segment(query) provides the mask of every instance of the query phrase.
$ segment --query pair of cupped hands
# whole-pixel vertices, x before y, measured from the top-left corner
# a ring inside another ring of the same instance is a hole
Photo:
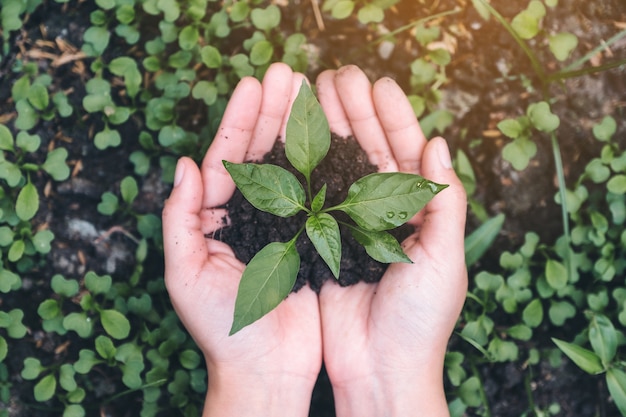
[[[332,385],[337,416],[440,416],[449,414],[443,388],[443,365],[447,342],[462,308],[467,288],[467,273],[464,260],[464,232],[467,197],[452,167],[448,146],[441,137],[426,141],[406,96],[393,80],[385,77],[372,84],[360,69],[352,65],[321,73],[316,81],[318,97],[334,134],[354,137],[380,171],[412,172],[450,186],[435,197],[411,222],[416,231],[401,244],[413,264],[391,264],[379,283],[341,287],[329,279],[317,295],[308,286],[292,294],[267,316],[229,337],[237,289],[245,265],[236,259],[229,245],[207,237],[223,226],[226,204],[236,188],[222,164],[222,159],[236,163],[261,159],[272,147],[277,137],[283,140],[287,118],[304,77],[283,64],[272,64],[261,83],[253,78],[243,78],[233,93],[216,136],[200,167],[184,156],[177,164],[173,189],[163,211],[166,286],[177,314],[205,356],[209,380],[204,416],[308,416],[312,391],[323,361]]]

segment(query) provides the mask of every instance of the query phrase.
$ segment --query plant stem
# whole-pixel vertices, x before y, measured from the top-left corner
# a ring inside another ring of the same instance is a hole
[[[480,381],[479,387],[479,391],[482,402],[484,406],[484,417],[491,417],[491,413],[489,405],[488,400],[484,387],[483,381],[478,370],[474,361],[471,361],[471,368],[473,375]]]
[[[510,34],[526,54],[529,59],[536,74],[544,85],[545,85],[547,81],[545,73],[537,57],[524,41],[500,13],[488,3],[484,0],[479,0],[489,11],[494,17]]]
[[[566,185],[561,154],[559,143],[555,133],[551,133],[551,137],[552,147],[556,171],[558,183],[561,202],[561,211],[563,227],[563,231],[567,249],[564,260],[568,271],[568,277],[573,271],[570,256],[570,250],[571,244],[568,212],[567,203]]]
[[[417,20],[402,26],[388,33],[383,34],[374,40],[366,44],[365,47],[375,45],[383,41],[388,38],[392,37],[404,31],[412,29],[414,27],[426,22],[450,15],[457,14],[462,10],[453,9],[426,17]]]
[[[586,55],[567,66],[560,71],[565,73],[570,72],[581,66],[588,61],[597,54],[622,38],[626,36],[626,29],[609,38],[606,42],[603,42],[587,53]]]
[[[581,76],[589,75],[605,71],[619,67],[626,64],[626,58],[610,62],[596,67],[584,68],[577,70],[567,71],[566,69],[549,75],[546,80],[547,82],[551,82],[559,80],[563,80],[569,78],[573,78]]]

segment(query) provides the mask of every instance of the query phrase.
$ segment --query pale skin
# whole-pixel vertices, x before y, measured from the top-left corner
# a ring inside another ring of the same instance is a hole
[[[402,243],[413,264],[391,264],[379,284],[359,284],[344,289],[329,279],[318,295],[307,287],[291,295],[269,314],[229,338],[238,283],[244,267],[226,244],[206,237],[223,226],[224,210],[216,209],[227,202],[236,188],[220,162],[224,159],[234,162],[259,159],[272,148],[276,137],[284,137],[286,119],[303,77],[282,64],[271,65],[262,83],[250,78],[242,80],[233,94],[217,134],[199,169],[189,158],[181,158],[177,166],[174,189],[163,210],[166,283],[174,308],[206,358],[209,380],[204,416],[307,416],[313,387],[324,360],[333,388],[338,416],[448,416],[443,387],[443,363],[446,345],[462,307],[467,286],[463,247],[466,201],[463,187],[452,169],[447,145],[441,137],[426,141],[404,93],[394,81],[385,77],[372,85],[362,71],[352,66],[322,73],[317,80],[318,96],[333,131],[342,136],[353,135],[381,171],[415,172],[435,182],[450,184],[412,222],[416,232]]]

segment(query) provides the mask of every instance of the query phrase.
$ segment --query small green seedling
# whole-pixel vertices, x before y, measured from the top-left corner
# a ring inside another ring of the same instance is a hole
[[[303,83],[291,110],[286,129],[285,151],[288,160],[305,178],[305,186],[291,173],[285,169],[271,164],[236,163],[222,162],[245,198],[257,209],[282,217],[291,217],[302,211],[308,215],[306,222],[289,242],[272,242],[259,251],[248,264],[242,276],[237,295],[231,335],[262,317],[273,309],[290,293],[296,280],[300,265],[300,257],[296,249],[296,241],[304,230],[335,278],[339,277],[341,254],[341,242],[339,223],[348,228],[354,237],[372,258],[382,263],[411,262],[396,239],[386,231],[406,223],[438,193],[448,186],[434,183],[418,175],[403,173],[376,173],[365,176],[351,185],[346,199],[338,205],[325,208],[326,184],[313,195],[311,187],[311,173],[326,155],[330,147],[330,132],[328,122],[319,103],[307,84]],[[345,212],[356,224],[340,223],[331,215],[333,211]]]

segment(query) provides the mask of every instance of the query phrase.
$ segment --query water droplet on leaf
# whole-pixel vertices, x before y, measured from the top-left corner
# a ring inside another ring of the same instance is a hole
[[[398,214],[399,218],[403,220],[407,218],[408,214],[407,212],[403,211]]]
[[[395,217],[395,213],[391,211],[390,211],[386,213],[387,217],[387,218],[391,219],[391,218]]]

